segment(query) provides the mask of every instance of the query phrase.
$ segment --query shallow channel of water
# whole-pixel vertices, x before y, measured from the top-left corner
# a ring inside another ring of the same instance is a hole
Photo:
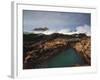
[[[47,66],[48,64],[48,68],[55,67],[69,67],[77,65],[84,65],[84,63],[85,63],[83,59],[73,48],[68,48],[70,49],[66,50],[55,56],[51,59],[49,60]]]

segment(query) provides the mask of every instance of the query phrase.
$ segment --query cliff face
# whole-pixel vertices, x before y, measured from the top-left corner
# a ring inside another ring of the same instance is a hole
[[[90,48],[91,44],[90,43],[90,37],[86,37],[88,36],[82,34],[80,35],[67,35],[59,34],[55,33],[57,34],[47,35],[49,36],[42,35],[42,38],[41,36],[35,37],[35,41],[34,43],[34,39],[31,41],[25,41],[23,46],[24,48],[25,49],[23,55],[24,53],[23,58],[23,66],[24,64],[23,68],[26,69],[30,69],[39,67],[41,64],[45,64],[48,60],[55,56],[66,49],[70,48],[74,48],[78,54],[80,54],[86,62],[85,66],[86,65],[90,65],[91,63],[91,54],[90,50],[91,52]],[[37,41],[36,39],[37,37]]]
[[[81,39],[79,43],[78,41],[74,46],[74,47],[79,54],[84,58],[87,63],[87,64],[91,64],[91,43],[90,38],[84,38],[86,39]]]

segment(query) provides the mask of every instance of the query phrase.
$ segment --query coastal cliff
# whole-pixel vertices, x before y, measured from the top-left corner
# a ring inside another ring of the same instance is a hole
[[[44,67],[44,68],[49,66],[45,65],[46,63],[47,65],[48,60],[49,60],[56,56],[56,55],[61,54],[59,53],[70,48],[73,48],[77,53],[78,54],[82,57],[85,62],[85,64],[83,65],[81,66],[83,66],[87,65],[91,65],[91,42],[90,37],[85,35],[86,34],[79,34],[67,35],[55,33],[50,35],[38,34],[39,35],[35,34],[24,34],[23,40],[24,38],[23,47],[23,68],[26,69],[39,68]],[[75,64],[75,65],[72,66],[80,66],[82,65],[79,64]]]

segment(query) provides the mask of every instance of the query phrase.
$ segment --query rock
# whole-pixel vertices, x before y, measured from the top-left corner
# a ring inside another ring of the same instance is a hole
[[[66,49],[71,48],[75,48],[76,51],[83,57],[86,62],[87,65],[90,65],[91,63],[91,54],[90,50],[91,52],[90,48],[91,44],[89,43],[91,42],[89,37],[86,37],[88,36],[82,34],[81,37],[79,34],[77,37],[76,36],[77,35],[66,35],[60,34],[54,33],[56,34],[48,35],[41,35],[46,38],[41,38],[41,40],[37,39],[40,40],[35,43],[34,42],[34,41],[28,44],[28,43],[27,41],[24,45],[25,49],[27,49],[26,54],[25,52],[23,56],[24,60],[23,58],[24,62],[23,60],[24,66],[26,68],[35,68],[36,66],[40,67],[39,66],[44,64],[42,63],[46,63],[46,61],[47,61],[51,58],[55,56],[59,53],[65,50]],[[79,66],[78,64],[74,66]],[[75,40],[75,41],[73,40],[74,38]],[[78,37],[79,36],[79,38],[77,38]]]
[[[91,44],[90,38],[84,38],[86,39],[81,39],[81,41],[76,43],[74,47],[78,53],[82,56],[87,63],[87,64],[91,64],[91,46],[90,48]]]

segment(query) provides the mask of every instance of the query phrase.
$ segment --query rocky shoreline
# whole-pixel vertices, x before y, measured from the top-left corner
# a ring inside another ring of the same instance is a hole
[[[32,40],[28,41],[30,40],[25,40],[25,38],[27,39],[29,35],[28,36],[24,36],[23,51],[24,52],[23,55],[24,53],[23,58],[23,69],[28,69],[41,68],[41,67],[43,68],[48,67],[44,65],[46,64],[48,60],[57,55],[61,52],[69,48],[74,48],[77,53],[81,55],[81,56],[85,61],[86,63],[83,65],[91,65],[91,39],[90,37],[85,35],[86,34],[78,34],[70,35],[66,35],[55,33],[56,34],[48,35],[38,35],[40,36],[36,35]],[[79,64],[75,64],[77,65],[72,65],[75,66],[82,66]]]

